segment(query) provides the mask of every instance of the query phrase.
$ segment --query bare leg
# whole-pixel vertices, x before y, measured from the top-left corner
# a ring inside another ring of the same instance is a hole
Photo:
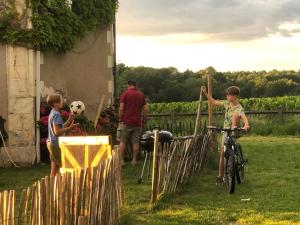
[[[119,145],[120,149],[120,153],[121,161],[122,165],[124,165],[124,160],[126,148],[126,143],[122,142],[121,141]]]
[[[221,148],[220,156],[219,165],[219,177],[224,177],[224,143],[222,143]]]
[[[137,143],[138,144],[133,144],[132,147],[133,155],[132,164],[135,165],[137,161],[137,157],[139,149],[139,144]]]
[[[56,175],[59,171],[59,167],[60,169],[59,164],[58,166],[55,162],[51,162],[51,174],[49,175],[53,176],[57,176]]]
[[[224,145],[223,140],[222,140],[220,156],[219,167],[219,177],[224,177]],[[234,113],[232,117],[232,127],[233,129],[238,127],[238,126],[240,122],[240,116],[236,113]],[[233,135],[235,135],[234,133]]]

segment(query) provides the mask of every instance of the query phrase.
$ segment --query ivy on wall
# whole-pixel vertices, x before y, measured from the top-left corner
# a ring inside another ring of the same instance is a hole
[[[97,28],[106,27],[114,22],[115,16],[118,6],[118,0],[73,0],[71,6],[69,0],[27,0],[27,7],[32,9],[32,14],[31,19],[33,28],[29,29],[24,28],[24,19],[26,21],[27,12],[23,15],[18,14],[15,7],[14,0],[9,0],[5,5],[0,1],[0,43],[23,45],[46,52],[54,52],[58,53],[65,52],[73,48],[77,40],[85,36],[87,32],[95,30]]]

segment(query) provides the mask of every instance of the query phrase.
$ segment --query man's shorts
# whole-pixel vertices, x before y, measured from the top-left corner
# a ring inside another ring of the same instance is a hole
[[[48,142],[47,145],[48,150],[50,154],[51,163],[52,162],[53,162],[60,166],[61,166],[61,150],[58,144]]]
[[[126,143],[130,142],[132,144],[138,144],[139,142],[142,131],[142,129],[141,127],[133,126],[129,126],[125,125],[122,127],[120,141],[124,143]]]

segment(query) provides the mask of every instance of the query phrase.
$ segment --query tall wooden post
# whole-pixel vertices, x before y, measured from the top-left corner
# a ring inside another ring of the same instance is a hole
[[[158,152],[159,138],[159,132],[160,131],[156,130],[154,132],[154,145],[153,156],[153,160],[152,183],[152,187],[151,202],[152,204],[156,202],[157,201],[158,191],[158,187],[157,189],[158,184],[159,166]]]
[[[208,105],[208,125],[211,126],[213,125],[213,107],[212,103],[209,102]],[[212,95],[212,75],[210,71],[208,71],[208,93],[211,97]]]
[[[199,126],[201,122],[201,112],[202,96],[202,91],[200,86],[200,91],[199,100],[198,104],[197,115],[195,123],[194,136],[195,138],[197,135],[197,133],[199,129]]]
[[[283,108],[282,107],[278,109],[279,123],[279,124],[283,124],[284,123],[283,112]]]

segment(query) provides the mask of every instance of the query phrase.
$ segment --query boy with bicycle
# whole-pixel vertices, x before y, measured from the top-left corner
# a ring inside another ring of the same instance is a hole
[[[200,88],[202,92],[207,98],[210,103],[216,106],[224,106],[225,110],[225,118],[223,126],[224,128],[233,129],[237,128],[240,124],[241,119],[243,123],[244,124],[243,129],[247,130],[250,128],[249,124],[248,119],[245,114],[244,110],[241,104],[239,103],[238,98],[240,93],[240,89],[239,88],[235,86],[229,87],[226,91],[226,100],[222,101],[217,100],[215,99],[207,93],[205,85]],[[224,142],[226,139],[226,133],[224,133],[222,139],[221,145],[221,149],[219,165],[219,173],[216,179],[217,183],[222,184],[224,181]]]

